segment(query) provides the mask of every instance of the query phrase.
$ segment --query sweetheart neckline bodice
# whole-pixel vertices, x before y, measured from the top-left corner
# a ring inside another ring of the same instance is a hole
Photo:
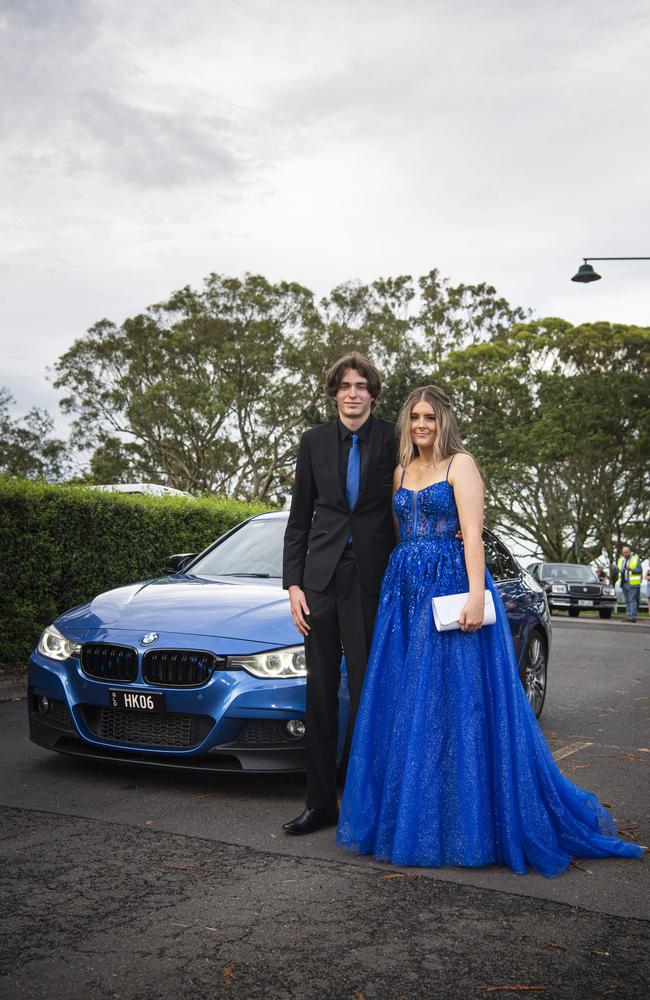
[[[421,488],[417,490],[412,490],[406,487],[402,486],[399,487],[397,493],[401,490],[405,491],[405,492],[418,494],[434,486],[445,484],[451,488],[451,484],[446,479],[444,480],[434,481],[426,486]]]
[[[393,502],[393,509],[399,525],[400,542],[422,541],[452,543],[459,529],[459,519],[452,485],[446,480],[438,480],[418,490],[412,490],[402,486],[396,491]],[[447,488],[441,489],[444,484]]]

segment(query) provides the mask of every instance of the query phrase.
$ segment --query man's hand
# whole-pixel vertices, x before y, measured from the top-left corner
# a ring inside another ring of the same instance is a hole
[[[292,618],[296,627],[301,634],[305,636],[309,633],[310,627],[305,619],[310,613],[303,590],[298,585],[293,585],[288,588],[290,601]]]

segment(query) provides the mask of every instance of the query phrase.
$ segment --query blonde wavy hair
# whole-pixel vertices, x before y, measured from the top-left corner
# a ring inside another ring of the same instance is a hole
[[[451,402],[445,392],[437,386],[430,385],[414,389],[409,395],[403,405],[397,423],[399,462],[404,470],[419,454],[417,446],[411,441],[410,422],[412,408],[417,402],[425,401],[432,407],[436,420],[436,435],[433,446],[433,457],[434,465],[438,465],[441,461],[457,453],[468,453],[461,439]]]

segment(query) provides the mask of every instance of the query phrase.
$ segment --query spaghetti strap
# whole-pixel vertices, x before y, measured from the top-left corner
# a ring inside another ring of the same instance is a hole
[[[402,471],[402,473],[400,483],[400,490],[403,486],[403,482],[405,477],[405,469],[403,466]]]
[[[449,470],[455,456],[455,453],[453,454],[448,464],[447,469],[445,480],[445,482],[448,482],[448,476]]]

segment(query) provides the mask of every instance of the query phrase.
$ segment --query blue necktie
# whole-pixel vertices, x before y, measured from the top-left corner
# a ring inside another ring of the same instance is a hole
[[[351,434],[352,442],[349,453],[348,458],[345,493],[349,508],[353,510],[359,497],[360,474],[360,457],[359,436],[356,434]]]

